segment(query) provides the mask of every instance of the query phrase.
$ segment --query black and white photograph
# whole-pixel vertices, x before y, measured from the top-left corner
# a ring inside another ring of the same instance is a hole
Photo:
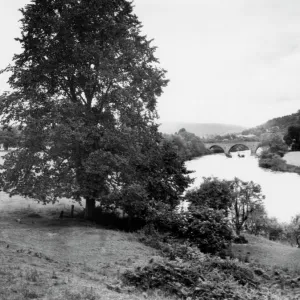
[[[0,300],[296,300],[300,300],[300,0],[16,0],[8,1],[0,0]]]

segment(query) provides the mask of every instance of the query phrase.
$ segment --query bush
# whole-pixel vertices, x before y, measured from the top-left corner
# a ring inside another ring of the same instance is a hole
[[[185,198],[188,202],[195,206],[201,207],[205,206],[211,208],[219,210],[224,209],[222,210],[228,211],[232,204],[232,197],[231,182],[227,180],[220,180],[215,177],[207,177],[209,178],[204,178],[204,180],[200,187],[187,192]]]
[[[173,216],[173,223],[172,230],[176,237],[185,239],[192,244],[197,246],[203,253],[216,253],[227,247],[230,243],[233,235],[227,219],[224,215],[224,211],[204,207],[200,209],[200,208],[191,207],[188,212],[177,214]]]
[[[93,217],[95,222],[100,225],[113,229],[118,229],[128,231],[135,231],[140,229],[144,227],[146,223],[144,219],[137,217],[130,217],[126,214],[124,214],[119,210],[104,208],[100,206],[99,206],[95,208],[95,209]]]
[[[259,165],[260,167],[270,169],[274,171],[286,171],[287,169],[285,160],[281,159],[280,156],[272,154],[271,153],[271,158],[260,158],[259,163]]]
[[[265,299],[258,296],[263,294],[258,290],[259,286],[258,280],[252,270],[247,266],[235,260],[223,260],[219,258],[213,258],[206,256],[204,260],[185,261],[178,259],[171,261],[166,259],[158,262],[152,262],[143,268],[138,268],[134,271],[128,271],[124,274],[122,279],[126,284],[133,285],[143,290],[154,289],[160,289],[165,291],[170,294],[175,294],[181,299],[188,299],[186,298],[207,300],[216,299]],[[242,286],[248,286],[244,289]]]
[[[211,208],[203,207],[201,208],[190,206],[188,212],[177,212],[166,210],[158,212],[155,219],[152,224],[156,230],[162,233],[168,234],[174,238],[179,239],[187,243],[198,247],[202,252],[215,254],[228,246],[231,242],[233,236],[232,229],[230,228],[228,219],[227,219],[223,210],[215,210]]]
[[[235,237],[233,241],[233,243],[238,244],[247,244],[248,242],[248,240],[242,235]]]

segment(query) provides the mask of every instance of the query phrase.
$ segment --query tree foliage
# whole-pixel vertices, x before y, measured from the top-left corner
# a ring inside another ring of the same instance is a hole
[[[251,230],[256,231],[260,225],[256,219],[260,214],[261,213],[265,213],[262,201],[264,197],[261,193],[261,186],[252,182],[245,182],[237,178],[233,180],[222,180],[212,177],[214,178],[204,178],[204,180],[200,187],[187,192],[185,197],[191,206],[198,207],[200,210],[204,208],[209,208],[217,211],[221,210],[224,214],[224,216],[229,218],[234,229],[239,236],[242,229],[248,226]]]
[[[0,130],[0,144],[2,144],[5,151],[12,147],[16,147],[19,143],[21,138],[21,132],[18,131],[16,127],[8,126],[4,127]]]
[[[218,210],[207,207],[200,208],[191,206],[188,211],[181,216],[181,222],[178,228],[179,236],[186,239],[190,242],[198,247],[202,252],[207,253],[213,253],[219,252],[227,248],[231,242],[233,237],[232,230],[223,210]]]
[[[284,137],[284,139],[287,145],[291,146],[291,150],[294,151],[300,151],[300,125],[296,125],[288,127],[287,133]]]
[[[283,135],[278,133],[272,133],[270,134],[263,134],[261,137],[261,142],[260,146],[266,146],[269,148],[268,151],[269,153],[273,153],[277,154],[282,157],[288,150],[288,147],[283,138]]]
[[[266,211],[264,205],[260,204],[258,204],[255,209],[249,216],[245,223],[245,229],[250,233],[256,235],[262,234],[263,235],[267,234],[269,230],[269,219]]]
[[[231,218],[236,232],[239,236],[246,222],[249,218],[251,214],[260,209],[262,204],[262,201],[265,197],[261,193],[261,186],[251,181],[249,182],[245,182],[235,177],[231,184],[233,199],[233,204]]]
[[[17,150],[7,155],[1,174],[1,188],[12,195],[17,194],[33,198],[46,203],[55,201],[61,197],[73,198],[77,200],[86,199],[86,216],[90,218],[97,200],[103,201],[111,195],[126,194],[131,196],[132,186],[141,185],[143,190],[141,193],[149,198],[158,197],[157,201],[174,201],[190,181],[184,175],[186,171],[181,160],[164,146],[156,124],[156,102],[167,83],[164,70],[159,67],[151,41],[141,34],[141,24],[132,11],[132,4],[125,0],[37,0],[22,9],[22,32],[19,41],[24,51],[14,56],[14,64],[5,70],[13,73],[8,81],[15,92],[1,96],[0,106],[3,118],[2,124],[18,123],[23,132],[22,142]],[[159,190],[154,190],[155,182],[162,180]]]
[[[177,152],[183,159],[188,160],[189,160],[196,157],[202,156],[209,153],[201,139],[193,133],[190,133],[183,128],[178,131],[178,133],[172,134],[164,134],[164,138],[169,141],[173,143],[174,147]]]
[[[197,207],[208,207],[217,210],[224,210],[227,214],[230,207],[231,209],[233,199],[232,194],[232,190],[230,186],[230,181],[226,180],[221,180],[215,177],[209,177],[204,179],[199,188],[196,188],[187,192],[185,196],[186,200],[193,205]]]
[[[285,134],[289,126],[293,126],[298,125],[300,124],[300,111],[299,109],[296,113],[276,118],[272,119],[261,125],[253,128],[248,129],[243,131],[242,134],[254,134],[259,137],[260,137],[264,134],[274,133]]]
[[[286,236],[291,245],[297,245],[298,248],[300,248],[300,215],[298,214],[294,216],[291,221],[286,227]]]

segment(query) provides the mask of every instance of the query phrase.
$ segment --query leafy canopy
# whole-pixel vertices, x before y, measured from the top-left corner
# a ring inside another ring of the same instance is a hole
[[[213,177],[204,178],[204,180],[200,187],[187,192],[185,198],[190,204],[191,209],[195,208],[201,210],[208,208],[217,211],[222,210],[225,217],[230,220],[232,226],[238,235],[240,235],[241,230],[246,227],[253,228],[257,225],[256,218],[266,213],[265,212],[263,204],[263,200],[265,197],[261,192],[261,186],[251,181],[247,182],[243,181],[238,178],[234,178],[234,180],[223,180]]]
[[[196,188],[187,192],[185,197],[187,201],[193,205],[199,207],[208,207],[217,210],[223,210],[227,212],[231,207],[233,202],[233,198],[231,186],[231,181],[225,180],[221,180],[215,177],[210,177],[206,178],[204,177],[202,182],[199,188]]]
[[[299,151],[300,149],[300,125],[292,125],[294,126],[289,126],[286,134],[284,137],[284,141],[285,141],[287,145],[291,146],[291,150],[294,151]]]
[[[164,70],[158,66],[158,61],[154,55],[155,49],[147,38],[141,34],[141,24],[133,13],[131,2],[124,0],[36,0],[21,10],[23,16],[21,37],[17,39],[21,44],[23,52],[14,56],[14,64],[5,69],[13,74],[8,81],[15,92],[1,96],[2,124],[17,123],[23,132],[22,142],[17,150],[7,155],[1,176],[1,186],[4,191],[31,197],[44,202],[55,201],[60,197],[71,197],[78,200],[84,198],[88,201],[100,200],[133,184],[141,184],[149,198],[158,195],[164,201],[177,198],[179,193],[188,185],[189,179],[183,176],[186,171],[182,161],[169,157],[167,168],[163,161],[167,155],[158,155],[163,148],[161,135],[157,132],[156,117],[156,102],[167,83]],[[155,176],[159,171],[164,181],[161,193],[154,191]]]

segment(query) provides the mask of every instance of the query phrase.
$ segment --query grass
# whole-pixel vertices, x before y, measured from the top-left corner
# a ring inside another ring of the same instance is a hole
[[[60,210],[69,210],[71,203],[63,202],[54,206],[43,206],[18,197],[8,198],[1,192],[0,227],[0,300],[38,299],[49,300],[117,300],[142,299],[159,300],[176,299],[158,291],[147,291],[147,294],[122,285],[121,274],[127,270],[132,270],[138,267],[147,265],[151,259],[156,259],[160,256],[158,251],[139,242],[140,235],[105,229],[79,220],[67,218],[62,220],[58,218]],[[300,249],[274,242],[261,237],[246,235],[249,243],[245,245],[234,244],[232,248],[234,256],[249,263],[254,266],[262,266],[270,270],[269,275],[277,271],[285,276],[295,277],[300,275]],[[285,282],[279,283],[274,279],[275,284],[284,286]],[[292,294],[300,297],[295,288]],[[283,297],[284,296],[280,299],[294,299]],[[291,291],[286,289],[285,294]],[[5,203],[10,203],[6,208]],[[17,223],[16,219],[22,220]]]
[[[109,230],[78,220],[68,218],[62,220],[58,218],[60,210],[69,211],[71,203],[64,200],[61,204],[45,206],[19,197],[10,198],[0,192],[0,300],[34,299],[55,300],[100,300],[142,299],[161,300],[170,299],[157,290],[148,295],[129,290],[121,285],[120,274],[125,271],[147,264],[149,260],[157,255],[156,250],[146,246],[138,241],[135,234]]]
[[[280,269],[285,270],[294,274],[300,274],[300,249],[269,240],[263,237],[253,236],[254,235],[244,234],[249,243],[247,244],[233,244],[232,248],[234,256],[244,261],[247,256],[249,261],[250,262],[265,266],[268,268]]]
[[[163,300],[176,299],[158,291],[149,291],[145,294],[121,285],[120,275],[126,270],[131,270],[137,267],[146,265],[152,258],[156,259],[159,255],[157,251],[139,242],[137,235],[118,231],[108,230],[79,220],[58,218],[60,211],[64,210],[68,214],[72,203],[65,198],[59,204],[45,206],[18,196],[10,198],[4,193],[0,192],[0,300],[22,300],[30,299],[53,300],[125,300],[138,299]],[[246,235],[249,243],[245,245],[233,245],[232,249],[234,256],[253,265],[269,269],[271,273],[279,273],[288,278],[300,275],[300,249],[270,241],[264,238]],[[300,291],[294,288],[290,298],[285,295],[277,299],[300,299]],[[283,289],[286,282],[273,279],[274,283]],[[81,209],[78,205],[75,210],[80,211]],[[285,294],[291,291],[285,289]]]
[[[201,253],[200,257],[192,248],[181,246],[181,242],[175,240],[163,242],[164,237],[147,236],[146,243],[155,247],[166,257],[165,261],[158,260],[158,266],[155,260],[148,265],[146,269],[138,269],[133,273],[129,273],[127,279],[137,285],[138,288],[160,284],[162,289],[167,289],[171,286],[183,286],[193,278],[196,278],[188,272],[198,266],[205,286],[211,285],[214,286],[214,291],[218,293],[223,290],[224,293],[232,293],[233,299],[256,299],[283,300],[300,299],[300,285],[299,266],[294,262],[298,262],[299,254],[298,249],[268,240],[261,237],[257,237],[245,234],[249,240],[249,244],[245,245],[234,244],[232,248],[232,253],[228,252],[233,259],[223,259]],[[192,294],[196,291],[202,290],[203,286],[197,282],[197,289],[189,291],[190,285],[185,286],[185,290]],[[282,256],[292,253],[284,260]],[[165,247],[171,243],[172,247],[168,249]],[[226,294],[227,299],[232,299],[231,296]],[[176,243],[180,243],[176,252]],[[173,272],[170,268],[173,263],[174,268]],[[231,292],[225,287],[232,288]],[[205,299],[210,299],[207,294]],[[170,276],[167,274],[172,274],[170,282]],[[193,294],[192,299],[197,295]],[[144,240],[144,236],[140,237]],[[160,243],[156,242],[160,239]],[[175,254],[175,258],[171,254]]]

